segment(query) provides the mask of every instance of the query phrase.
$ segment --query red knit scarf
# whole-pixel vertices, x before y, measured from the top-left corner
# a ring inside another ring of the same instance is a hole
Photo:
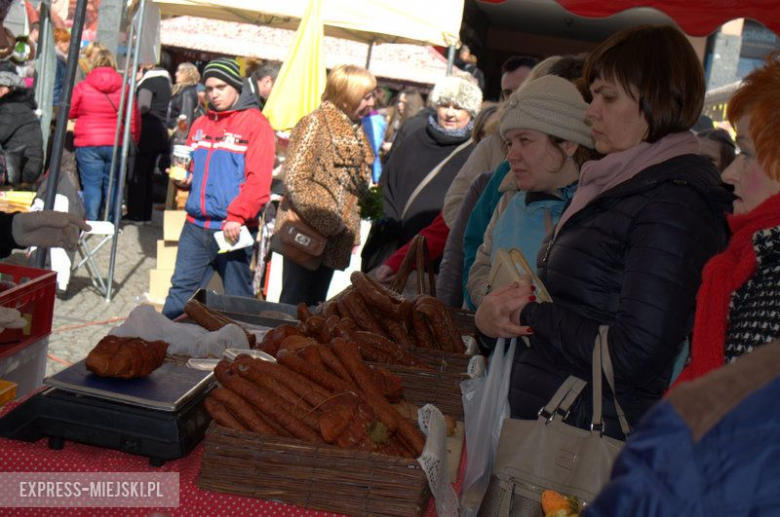
[[[747,214],[727,217],[732,232],[732,236],[725,251],[713,257],[705,266],[701,285],[697,295],[697,306],[695,315],[691,353],[691,362],[681,373],[675,384],[695,379],[723,365],[725,358],[725,345],[730,301],[734,293],[752,277],[757,267],[753,238],[754,234],[763,229],[780,225],[780,194],[771,197]]]

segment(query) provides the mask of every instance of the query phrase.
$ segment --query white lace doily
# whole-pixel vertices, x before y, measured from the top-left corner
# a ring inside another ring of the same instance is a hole
[[[421,429],[427,436],[426,443],[422,455],[417,459],[426,474],[431,491],[435,499],[437,512],[440,517],[457,516],[459,512],[459,504],[457,496],[449,480],[449,472],[446,442],[446,425],[441,411],[432,404],[427,404],[418,411],[418,423]]]

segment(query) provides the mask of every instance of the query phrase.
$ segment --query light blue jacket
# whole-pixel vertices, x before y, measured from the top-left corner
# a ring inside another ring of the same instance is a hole
[[[535,192],[518,191],[513,175],[507,174],[498,190],[504,193],[486,229],[484,241],[478,250],[475,261],[470,271],[467,287],[470,299],[478,307],[488,291],[490,270],[497,250],[502,249],[518,248],[533,268],[537,262],[537,256],[543,240],[559,220],[564,209],[576,190],[576,183],[557,190],[557,195]]]

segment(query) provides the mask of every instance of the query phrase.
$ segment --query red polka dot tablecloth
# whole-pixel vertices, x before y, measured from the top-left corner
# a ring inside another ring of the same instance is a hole
[[[203,443],[196,447],[187,457],[167,462],[161,467],[150,466],[148,458],[67,441],[63,450],[53,450],[48,447],[48,440],[44,439],[31,443],[0,438],[0,472],[179,472],[179,506],[175,508],[8,508],[0,507],[0,516],[82,516],[137,516],[160,515],[183,516],[242,516],[271,517],[330,516],[335,514],[305,509],[289,504],[254,498],[203,490],[197,487],[197,478],[200,471]],[[436,515],[434,503],[432,499],[425,516],[431,517]],[[0,416],[14,407],[16,403],[9,403],[0,410]],[[464,461],[461,465],[460,480],[463,474]]]

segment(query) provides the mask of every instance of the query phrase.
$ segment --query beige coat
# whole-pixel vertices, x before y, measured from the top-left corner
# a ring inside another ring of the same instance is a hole
[[[466,162],[456,176],[446,194],[442,211],[445,222],[450,229],[454,224],[459,212],[462,201],[473,180],[482,173],[488,171],[494,171],[506,158],[506,148],[499,134],[491,134],[484,137],[476,146]]]
[[[490,273],[492,266],[491,258],[493,246],[493,230],[498,220],[503,213],[513,197],[518,191],[516,180],[510,170],[499,186],[499,191],[502,195],[493,213],[484,235],[484,239],[477,251],[476,256],[469,273],[467,284],[467,289],[470,298],[475,307],[479,307],[482,301],[488,292]]]
[[[326,100],[322,106],[300,120],[292,131],[287,154],[283,167],[285,194],[292,202],[306,223],[328,239],[323,255],[323,264],[334,269],[343,270],[349,266],[353,246],[360,243],[360,219],[358,201],[368,196],[368,184],[374,156],[360,123],[354,124],[345,113]],[[288,213],[283,208],[277,216],[276,227],[280,228]]]

